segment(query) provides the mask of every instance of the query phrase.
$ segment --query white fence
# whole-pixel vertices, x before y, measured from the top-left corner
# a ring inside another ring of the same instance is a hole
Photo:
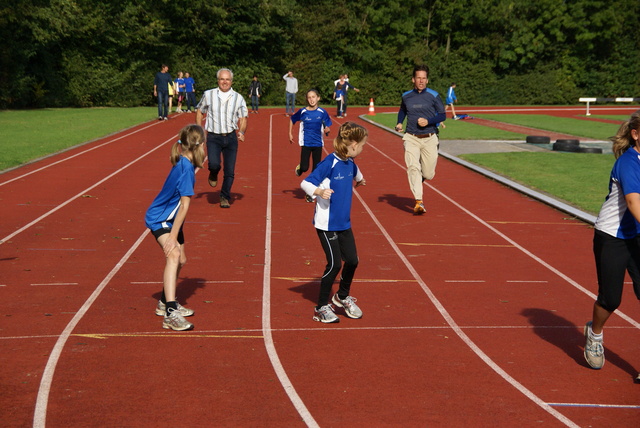
[[[590,103],[603,102],[619,102],[628,103],[639,102],[640,98],[628,97],[606,98],[594,98],[582,97],[584,98],[579,98],[579,102],[586,102],[586,115],[589,116],[590,114]]]

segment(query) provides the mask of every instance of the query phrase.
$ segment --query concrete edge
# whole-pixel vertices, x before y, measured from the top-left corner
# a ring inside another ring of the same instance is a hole
[[[524,186],[509,179],[452,155],[439,150],[439,154],[445,158],[483,175],[509,187],[515,190],[571,215],[591,225],[595,224],[596,216],[592,215],[551,197]],[[401,133],[373,121],[361,115],[359,118],[364,121],[401,137]]]

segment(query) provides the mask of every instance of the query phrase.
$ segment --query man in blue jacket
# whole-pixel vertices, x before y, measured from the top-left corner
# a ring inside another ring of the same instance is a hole
[[[438,124],[446,120],[443,103],[438,93],[427,88],[429,68],[425,65],[419,65],[414,68],[412,80],[414,89],[403,94],[395,131],[402,132],[404,119],[407,118],[406,131],[403,137],[408,178],[410,187],[415,199],[414,213],[419,215],[426,211],[423,201],[423,180],[430,180],[434,177],[438,156]]]

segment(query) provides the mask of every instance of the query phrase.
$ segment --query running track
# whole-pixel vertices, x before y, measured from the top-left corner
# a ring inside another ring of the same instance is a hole
[[[632,383],[640,367],[638,337],[640,310],[628,286],[619,315],[611,318],[606,330],[606,364],[600,372],[589,369],[584,361],[582,327],[589,318],[595,289],[590,226],[441,157],[435,179],[424,187],[428,214],[413,217],[400,138],[370,125],[370,140],[358,162],[368,182],[356,191],[352,218],[361,261],[352,290],[365,314],[361,321],[342,317],[338,325],[323,325],[310,320],[325,259],[311,224],[313,205],[305,203],[294,170],[300,147],[288,143],[288,120],[279,111],[266,109],[250,118],[246,142],[241,144],[231,210],[219,209],[219,192],[207,186],[206,171],[197,173],[196,192],[185,228],[188,261],[179,284],[179,300],[196,310],[193,332],[164,331],[154,309],[160,292],[163,257],[144,227],[143,214],[171,168],[167,156],[180,128],[195,118],[185,113],[165,123],[151,122],[0,175],[2,214],[0,241],[2,320],[0,324],[0,418],[5,426],[205,426],[332,426],[527,427],[532,426],[637,427],[640,420],[640,386]],[[633,108],[604,113],[593,107],[592,114],[628,114]],[[584,115],[584,107],[557,114]],[[350,120],[367,110],[350,108]]]

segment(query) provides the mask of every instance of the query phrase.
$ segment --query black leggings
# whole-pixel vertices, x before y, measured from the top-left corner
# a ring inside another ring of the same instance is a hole
[[[327,259],[327,264],[321,280],[318,307],[320,307],[328,304],[333,284],[342,267],[342,273],[338,293],[341,298],[345,298],[349,296],[350,288],[358,263],[357,252],[353,233],[351,229],[340,231],[325,231],[317,229],[316,230]],[[344,259],[344,266],[341,266]]]
[[[628,271],[633,283],[634,290],[637,298],[640,299],[640,248],[636,239],[623,239],[614,237],[595,229],[593,244],[597,273],[598,285],[598,295],[597,302],[605,310],[612,312],[618,308],[621,302],[625,272]]]
[[[299,167],[300,173],[306,172],[309,168],[309,158],[311,155],[312,161],[312,172],[316,168],[321,159],[323,147],[315,147],[301,146],[300,169]]]

